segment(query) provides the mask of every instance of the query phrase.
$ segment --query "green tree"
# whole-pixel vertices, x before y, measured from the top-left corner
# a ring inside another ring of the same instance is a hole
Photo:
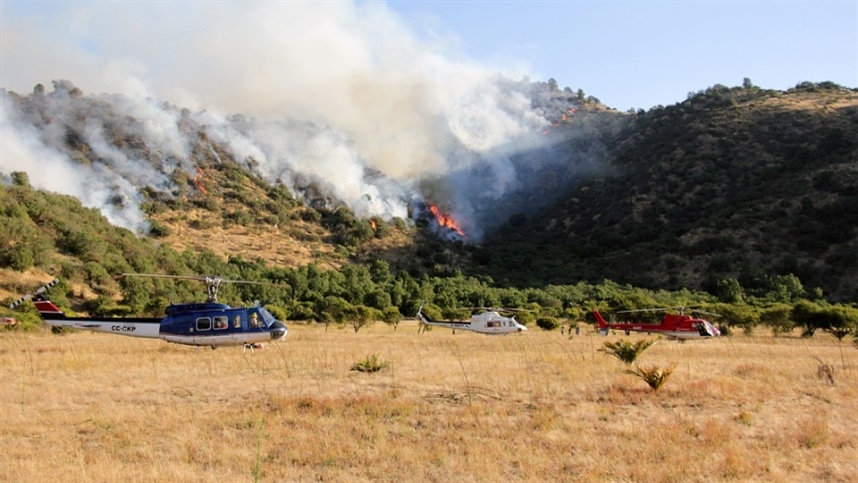
[[[384,309],[381,313],[381,318],[383,322],[389,325],[393,326],[395,332],[397,330],[398,326],[402,319],[402,316],[396,306],[389,306]]]
[[[558,91],[558,85],[557,81],[553,78],[549,78],[547,82],[548,89],[552,92]]]
[[[721,317],[721,322],[731,327],[741,327],[746,334],[751,335],[754,329],[759,322],[759,313],[753,306],[746,305],[716,304],[713,308]]]
[[[392,284],[393,276],[391,273],[389,264],[385,261],[380,259],[375,259],[370,262],[368,269],[370,274],[370,279],[378,286],[387,287]]]
[[[392,306],[392,302],[390,294],[380,289],[375,289],[367,294],[364,299],[365,304],[375,309],[383,311],[388,307]]]
[[[341,273],[343,280],[344,297],[354,304],[363,303],[368,293],[375,290],[375,286],[370,275],[369,270],[364,266],[348,265],[342,268]]]
[[[92,316],[101,317],[111,316],[116,308],[115,304],[109,298],[99,294],[97,298],[88,300],[84,305],[85,310]]]
[[[761,323],[769,327],[775,337],[787,334],[793,330],[795,323],[790,319],[792,306],[785,304],[776,304],[762,310],[759,317]]]
[[[352,305],[344,299],[338,296],[328,295],[317,302],[314,316],[316,320],[325,323],[326,331],[330,322],[334,322],[338,324],[344,323],[349,316]]]
[[[806,296],[806,292],[799,278],[793,274],[781,276],[777,276],[772,279],[771,288],[766,298],[773,302],[790,303],[794,302]]]
[[[356,305],[349,307],[346,311],[346,316],[350,321],[355,333],[356,333],[363,327],[367,326],[373,319],[378,312],[373,309],[364,305]]]
[[[824,329],[836,337],[840,341],[854,331],[858,322],[858,309],[849,306],[837,304],[833,306],[824,308],[821,314],[828,324],[828,327]]]
[[[20,171],[16,171],[11,173],[12,182],[15,186],[28,187],[30,186],[29,175],[25,172]]]
[[[810,301],[805,300],[801,300],[793,306],[791,313],[791,318],[799,326],[803,328],[802,337],[812,337],[816,330],[826,327],[824,318],[821,315],[821,309],[819,305]]]
[[[719,301],[728,304],[739,304],[744,303],[744,291],[739,281],[734,278],[727,278],[716,281],[715,294]]]

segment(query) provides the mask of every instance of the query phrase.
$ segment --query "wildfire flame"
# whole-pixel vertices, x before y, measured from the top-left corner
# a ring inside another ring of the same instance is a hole
[[[429,209],[430,211],[436,219],[439,225],[446,227],[453,230],[461,236],[466,237],[465,233],[461,229],[456,221],[451,216],[447,214],[441,213],[437,206],[433,204],[429,204]]]
[[[369,221],[373,231],[377,231],[378,225],[377,226],[377,221],[374,219],[370,219]]]
[[[201,168],[197,166],[197,176],[192,180],[195,185],[202,193],[208,195],[207,191],[202,183],[202,179],[204,179],[204,174]]]

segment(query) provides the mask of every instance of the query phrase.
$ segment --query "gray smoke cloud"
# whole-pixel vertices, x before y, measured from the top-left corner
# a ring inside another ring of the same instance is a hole
[[[547,120],[532,108],[528,83],[509,81],[526,73],[521,66],[484,65],[461,57],[443,37],[420,37],[382,3],[348,2],[88,2],[57,4],[50,15],[18,15],[2,20],[2,87],[11,92],[29,93],[35,84],[68,78],[87,93],[85,97],[105,109],[81,126],[75,111],[83,106],[70,83],[61,80],[46,98],[42,114],[52,119],[47,130],[33,131],[32,113],[18,112],[8,93],[1,95],[3,145],[0,149],[0,172],[27,171],[34,186],[77,196],[87,205],[100,208],[113,223],[137,230],[146,230],[136,187],[148,185],[169,190],[169,174],[176,168],[192,174],[191,140],[182,123],[203,124],[211,140],[226,146],[237,160],[250,160],[263,176],[294,188],[310,179],[362,216],[406,217],[408,203],[416,196],[440,204],[479,239],[488,203],[521,186],[517,165],[511,160],[517,150],[533,148]],[[88,163],[82,163],[61,148],[70,128],[92,149]],[[148,147],[149,156],[126,144],[118,148],[115,136],[118,124]],[[119,195],[128,203],[109,203]]]
[[[0,172],[24,171],[29,174],[31,185],[37,188],[71,195],[79,199],[85,206],[99,208],[105,217],[113,224],[137,231],[145,231],[149,225],[139,207],[141,198],[133,177],[124,176],[121,170],[114,170],[103,164],[81,164],[72,161],[64,150],[59,149],[60,143],[45,141],[63,134],[49,130],[41,131],[25,120],[15,108],[7,93],[0,93]],[[125,164],[125,174],[133,173],[134,165],[120,154],[113,158],[120,164]],[[102,144],[98,133],[90,133],[98,146]],[[151,179],[147,172],[143,179]]]

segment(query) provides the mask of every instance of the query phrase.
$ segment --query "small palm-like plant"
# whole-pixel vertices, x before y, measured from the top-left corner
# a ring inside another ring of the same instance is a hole
[[[355,363],[351,368],[351,370],[355,371],[371,373],[377,372],[389,366],[390,362],[381,360],[377,354],[372,354],[367,356],[363,359]]]
[[[674,367],[667,368],[663,368],[656,366],[649,366],[645,367],[637,367],[626,371],[627,373],[635,376],[647,383],[654,391],[658,391],[667,380],[674,370]]]
[[[625,340],[621,340],[614,342],[605,342],[603,348],[598,350],[616,357],[628,365],[631,365],[644,351],[655,343],[657,339],[642,339],[635,342]]]
[[[834,370],[833,366],[826,363],[820,358],[816,356],[814,356],[818,363],[817,379],[826,380],[831,384],[835,384],[834,374]]]

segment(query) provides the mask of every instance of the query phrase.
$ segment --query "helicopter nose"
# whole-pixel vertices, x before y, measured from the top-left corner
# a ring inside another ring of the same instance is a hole
[[[270,336],[272,341],[283,339],[287,333],[287,329],[286,325],[279,321],[274,321],[269,327]]]

